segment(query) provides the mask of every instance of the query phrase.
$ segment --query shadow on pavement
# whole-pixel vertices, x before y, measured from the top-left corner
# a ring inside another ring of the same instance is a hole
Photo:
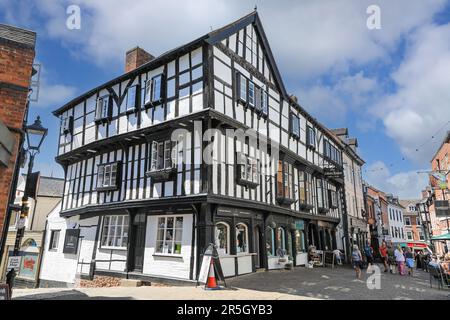
[[[61,291],[50,293],[44,293],[25,295],[13,298],[13,300],[133,300],[133,297],[118,297],[96,296],[92,296],[94,297],[89,296],[84,293],[74,289],[71,290]]]

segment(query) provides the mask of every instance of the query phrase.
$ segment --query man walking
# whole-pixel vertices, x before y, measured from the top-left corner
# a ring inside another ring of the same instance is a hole
[[[368,239],[364,248],[364,252],[366,257],[367,264],[367,272],[370,272],[371,268],[373,264],[374,259],[373,258],[373,249],[370,245],[370,243]]]

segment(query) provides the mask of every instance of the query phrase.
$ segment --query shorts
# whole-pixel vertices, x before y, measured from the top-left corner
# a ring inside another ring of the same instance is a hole
[[[361,268],[361,266],[362,262],[360,261],[352,261],[352,264],[353,268],[357,268],[355,267]]]
[[[387,257],[385,257],[381,256],[381,259],[383,263],[387,262]]]

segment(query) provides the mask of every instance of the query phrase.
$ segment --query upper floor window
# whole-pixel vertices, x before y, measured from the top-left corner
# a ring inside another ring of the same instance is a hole
[[[153,141],[152,145],[151,162],[150,171],[155,171],[173,168],[174,163],[175,165],[175,160],[172,153],[172,144],[171,140],[161,141],[162,142]]]
[[[330,159],[331,157],[331,145],[328,140],[324,139],[323,146],[324,149],[323,152],[324,157]]]
[[[153,104],[160,103],[164,97],[163,92],[164,94],[163,85],[163,74],[160,74],[155,76],[151,79],[146,81],[145,86],[145,99],[144,97],[145,104]]]
[[[412,232],[407,231],[409,232],[405,233],[407,234],[407,239],[409,240],[413,240]]]
[[[332,208],[337,208],[338,206],[338,201],[337,192],[334,190],[328,189],[328,196],[329,206]]]
[[[312,181],[312,177],[311,174],[303,171],[299,170],[299,198],[300,204],[303,210],[306,207],[312,207],[313,203]]]
[[[253,82],[251,81],[249,81],[248,84],[248,104],[253,107],[255,106],[255,86]]]
[[[410,226],[411,225],[411,221],[409,217],[405,217],[405,224],[406,226]]]
[[[112,190],[117,189],[118,185],[118,181],[119,173],[118,175],[119,167],[120,162],[114,162],[116,163],[104,164],[98,166],[97,181],[97,190],[101,191],[102,190]]]
[[[306,142],[308,147],[315,148],[315,144],[316,138],[315,131],[312,127],[308,126],[307,129],[307,137]]]
[[[251,187],[255,187],[255,186],[259,185],[260,168],[258,159],[240,153],[237,157],[240,157],[240,162],[237,167],[238,171],[238,183],[247,185]]]
[[[73,116],[65,116],[67,117],[63,117],[61,121],[61,125],[63,134],[68,135],[72,135],[73,133],[73,126],[74,120]]]
[[[97,103],[95,117],[96,120],[105,120],[109,118],[111,114],[111,104],[112,100],[109,94],[104,96],[100,97],[97,99]]]
[[[247,78],[242,75],[243,74],[238,74],[237,77],[237,85],[239,90],[238,91],[239,95],[238,96],[240,100],[246,103],[247,101]]]
[[[127,111],[133,111],[136,109],[137,103],[137,98],[138,86],[136,85],[134,86],[132,86],[127,89],[127,93],[125,109]]]
[[[300,138],[300,119],[298,116],[293,113],[291,113],[290,121],[291,119],[290,127],[291,135],[297,138]]]
[[[50,250],[57,250],[58,248],[59,241],[60,235],[60,230],[51,230],[50,240],[49,249]]]
[[[261,90],[261,110],[263,114],[267,116],[268,114],[268,96],[267,92],[262,89]]]
[[[420,226],[421,224],[420,218],[418,217],[416,217],[416,224]]]
[[[293,198],[293,188],[292,171],[292,167],[288,162],[279,161],[278,165],[277,178],[277,197],[279,201],[283,204],[290,204],[294,201]]]

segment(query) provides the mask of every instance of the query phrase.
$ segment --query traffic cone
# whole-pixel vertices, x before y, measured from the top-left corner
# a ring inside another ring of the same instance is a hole
[[[213,261],[213,259],[211,259],[211,262],[208,277],[206,287],[206,289],[210,289],[211,290],[215,289],[219,289],[219,287],[216,280],[215,275]]]

